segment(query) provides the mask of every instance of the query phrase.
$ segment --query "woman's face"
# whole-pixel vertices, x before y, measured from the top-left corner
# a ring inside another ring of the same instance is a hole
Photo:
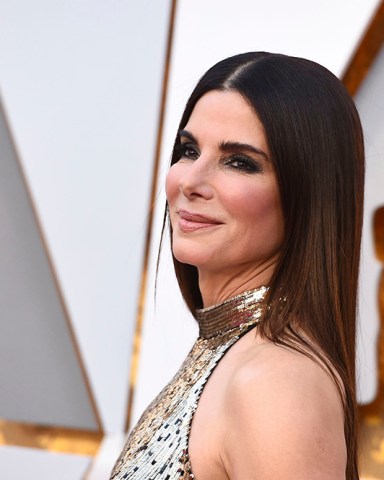
[[[278,188],[273,166],[271,162],[263,127],[257,116],[239,93],[212,91],[204,95],[197,103],[185,128],[180,133],[180,159],[171,167],[167,177],[166,190],[173,233],[173,253],[177,260],[197,267],[200,273],[205,272],[235,276],[274,267],[283,238],[283,222]]]

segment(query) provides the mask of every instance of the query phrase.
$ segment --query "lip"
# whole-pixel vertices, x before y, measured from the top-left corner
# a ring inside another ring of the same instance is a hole
[[[179,216],[178,224],[179,228],[182,232],[192,232],[198,230],[216,227],[222,224],[222,222],[214,218],[203,215],[197,213],[193,213],[182,209],[177,211],[177,213]]]

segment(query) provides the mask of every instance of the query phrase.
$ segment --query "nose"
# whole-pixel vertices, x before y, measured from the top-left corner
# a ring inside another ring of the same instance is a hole
[[[210,199],[213,195],[212,172],[204,158],[201,155],[198,159],[190,163],[185,169],[184,173],[179,180],[179,188],[181,193],[186,197],[191,199],[193,198],[200,197],[206,199]]]

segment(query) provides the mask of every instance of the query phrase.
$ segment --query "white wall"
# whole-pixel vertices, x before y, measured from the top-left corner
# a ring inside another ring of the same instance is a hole
[[[14,0],[1,5],[0,51],[1,65],[0,77],[2,97],[20,157],[66,302],[105,429],[112,432],[122,430],[125,420],[133,326],[135,320],[154,153],[170,2],[166,0],[135,2],[115,0],[52,0]],[[0,321],[7,321],[6,313]]]

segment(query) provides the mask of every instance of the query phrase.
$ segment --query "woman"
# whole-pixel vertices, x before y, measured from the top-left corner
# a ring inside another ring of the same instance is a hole
[[[168,215],[170,219],[175,270],[184,299],[199,324],[201,334],[177,375],[149,407],[131,434],[112,474],[113,479],[126,479],[271,480],[293,479],[350,480],[358,478],[356,459],[355,346],[356,297],[362,218],[364,171],[363,139],[358,115],[352,101],[339,81],[326,69],[308,60],[263,52],[238,55],[217,63],[201,78],[186,106],[175,142],[166,186]]]

